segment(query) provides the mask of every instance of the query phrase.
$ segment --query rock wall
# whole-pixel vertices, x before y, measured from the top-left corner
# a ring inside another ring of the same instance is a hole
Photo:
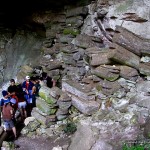
[[[1,38],[0,42],[1,41],[0,45],[1,49],[0,70],[1,73],[0,78],[0,84],[4,83],[11,79],[12,78],[14,78],[20,69],[21,66],[26,64],[31,65],[35,65],[39,59],[41,52],[42,38],[38,37],[35,32],[23,29],[15,31],[8,29],[7,32],[2,31],[0,38]]]
[[[121,149],[123,141],[131,140],[142,139],[143,135],[140,129],[140,119],[142,120],[141,124],[144,124],[145,119],[149,114],[149,89],[150,63],[149,51],[150,41],[148,31],[149,16],[147,14],[149,6],[147,1],[126,0],[118,4],[117,1],[108,1],[104,2],[99,0],[87,6],[75,7],[71,7],[67,6],[59,12],[45,11],[47,12],[33,14],[32,19],[36,22],[44,25],[46,32],[46,37],[42,44],[42,50],[43,54],[36,65],[39,66],[57,81],[59,89],[50,89],[44,86],[40,89],[40,97],[37,101],[37,108],[33,110],[31,119],[36,119],[35,123],[31,122],[29,129],[33,129],[30,126],[35,127],[33,131],[41,134],[54,135],[57,131],[53,129],[60,125],[50,126],[59,120],[61,125],[63,125],[68,115],[71,120],[76,121],[80,124],[76,133],[72,139],[72,142],[69,148],[70,150],[81,149],[90,149],[94,150],[99,149]],[[78,113],[71,110],[76,107]],[[29,133],[25,127],[24,134]],[[26,72],[22,77],[28,74],[30,72]]]
[[[44,55],[39,64],[46,72],[60,83],[60,87],[71,99],[72,105],[80,112],[86,116],[92,116],[86,118],[78,116],[80,124],[69,148],[70,150],[77,149],[89,149],[112,149],[121,149],[122,143],[128,140],[135,140],[138,138],[143,138],[142,132],[139,127],[139,119],[143,120],[149,115],[147,97],[148,91],[140,92],[137,89],[137,84],[144,85],[148,84],[149,74],[149,51],[148,49],[150,42],[147,35],[147,30],[143,31],[143,25],[148,26],[146,25],[149,21],[149,18],[145,18],[134,11],[138,9],[132,9],[132,13],[129,8],[131,8],[135,1],[128,1],[113,5],[113,2],[108,4],[98,0],[97,3],[91,3],[89,6],[67,9],[57,14],[47,14],[48,17],[43,21],[41,17],[37,19],[46,26],[46,39],[43,46]],[[121,18],[120,20],[120,13],[118,18],[112,13],[108,12],[113,8],[117,9],[119,5],[123,10],[118,12],[128,16]],[[145,8],[150,7],[143,2],[142,5]],[[122,21],[123,23],[118,24],[117,19]],[[111,25],[114,19],[114,24],[115,28]],[[132,30],[132,26],[134,23],[134,30]],[[80,131],[84,134],[81,136]],[[140,32],[139,25],[142,30]],[[121,142],[117,143],[119,139]]]

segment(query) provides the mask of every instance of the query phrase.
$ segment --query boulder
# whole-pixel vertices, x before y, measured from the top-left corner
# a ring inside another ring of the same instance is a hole
[[[91,37],[85,34],[79,34],[81,35],[77,35],[77,37],[72,41],[72,45],[73,44],[81,48],[85,48],[83,49],[89,48],[95,46],[95,43],[93,42]]]
[[[71,97],[66,93],[62,93],[58,100],[58,102],[59,104],[59,101],[64,102],[70,102],[71,101]]]
[[[113,94],[121,88],[121,87],[117,81],[113,82],[112,82],[105,80],[103,81],[101,81],[98,83],[96,88],[99,90],[101,90],[103,94],[108,95],[109,95]]]
[[[76,65],[76,61],[73,59],[73,55],[71,54],[69,54],[63,53],[62,56],[63,57],[62,60],[63,63],[69,65],[75,66]]]
[[[120,74],[119,75],[120,69],[120,68],[116,66],[102,65],[94,69],[92,69],[91,73],[101,78],[105,79],[109,81],[114,81],[118,79]]]
[[[88,115],[92,115],[93,114],[97,111],[99,110],[100,106],[100,104],[98,102],[94,101],[86,101],[78,97],[74,96],[72,96],[72,105],[76,108],[81,112],[84,114]]]
[[[149,76],[150,76],[150,63],[140,63],[139,68],[139,72],[144,75]]]
[[[72,137],[70,146],[69,146],[68,150],[90,150],[93,144],[95,143],[96,137],[94,137],[94,133],[90,126],[85,124],[86,125],[79,125],[76,132],[75,131],[75,135]]]
[[[35,118],[33,117],[27,117],[24,121],[25,126],[27,126],[30,122],[35,120]]]
[[[138,69],[139,68],[140,58],[141,57],[139,57],[133,53],[122,47],[116,44],[111,44],[111,46],[110,46],[112,49],[110,53],[110,59],[119,63],[125,65]]]
[[[78,28],[79,27],[83,24],[83,17],[81,16],[77,16],[73,17],[70,17],[66,19],[66,24],[72,24],[70,25]]]
[[[51,116],[46,116],[46,120],[45,125],[48,127],[51,125],[55,124],[57,120],[56,115],[49,115]]]
[[[43,125],[46,125],[46,117],[40,114],[35,110],[37,109],[33,109],[31,113],[32,116],[39,122]]]
[[[27,127],[29,131],[29,132],[33,132],[34,131],[40,126],[40,122],[35,119],[35,120],[29,122],[27,126]]]
[[[145,93],[150,92],[150,81],[140,81],[142,82],[138,82],[136,85],[137,89],[136,87],[138,93],[144,92]]]
[[[36,99],[36,104],[37,108],[43,112],[44,113],[48,115],[50,115],[55,114],[56,110],[56,108],[54,108],[50,107],[48,103],[39,97]]]
[[[59,95],[62,95],[62,90],[56,86],[54,88],[53,86],[50,90],[50,95],[55,98],[57,99],[61,96]]]
[[[53,70],[47,71],[48,76],[50,76],[51,77],[60,75],[60,69],[57,69]]]
[[[75,7],[77,8],[68,9],[66,15],[67,19],[69,17],[75,16],[84,15],[84,16],[88,14],[88,7]]]
[[[134,53],[135,54],[140,56],[142,52],[143,53],[146,54],[150,54],[148,46],[149,48],[150,46],[150,40],[144,39],[139,37],[139,36],[128,30],[127,29],[120,26],[117,26],[116,29],[117,32],[114,34],[113,38],[113,42],[114,42],[120,45],[130,51]]]
[[[60,101],[57,101],[57,103],[60,109],[65,110],[70,108],[72,103],[71,102],[71,101],[66,102],[68,101],[65,102],[63,101],[58,100]]]
[[[110,56],[109,52],[111,51],[107,50],[105,51],[101,51],[96,54],[91,54],[90,65],[92,66],[96,66],[106,64],[106,65],[112,63],[112,62],[109,58],[109,54]]]
[[[139,75],[137,70],[133,68],[126,66],[120,66],[120,76],[126,79],[130,80],[131,79],[132,81],[133,78],[138,76]]]
[[[82,50],[80,50],[76,53],[73,54],[73,59],[77,61],[81,60],[82,59],[83,59],[84,54],[84,50],[80,49]]]
[[[89,85],[83,85],[85,84],[81,85],[81,84],[74,81],[69,80],[66,80],[62,81],[62,91],[67,92],[74,95],[78,96],[80,98],[86,100],[84,101],[95,100],[95,94],[92,92],[91,91],[92,87]]]
[[[55,61],[50,61],[47,65],[46,67],[48,71],[49,70],[58,69],[62,67],[62,62],[61,62],[57,60],[53,60]]]
[[[47,103],[52,105],[56,103],[58,101],[50,95],[50,91],[51,89],[45,86],[42,86],[39,91],[39,96],[47,102]]]

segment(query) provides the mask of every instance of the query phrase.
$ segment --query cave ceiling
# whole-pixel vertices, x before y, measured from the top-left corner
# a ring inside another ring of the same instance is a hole
[[[2,26],[15,27],[21,24],[24,24],[26,19],[27,18],[33,14],[33,13],[46,10],[58,10],[64,7],[64,5],[72,5],[81,4],[81,2],[87,3],[91,0],[2,0],[0,6],[0,26]]]

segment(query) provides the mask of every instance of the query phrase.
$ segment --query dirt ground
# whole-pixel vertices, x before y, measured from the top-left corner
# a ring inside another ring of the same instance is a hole
[[[16,142],[14,143],[20,147],[15,149],[17,150],[52,150],[54,146],[55,147],[59,146],[64,148],[63,149],[63,150],[67,150],[67,148],[70,143],[70,136],[66,136],[64,137],[53,137],[49,138],[39,137],[34,138],[24,137],[19,137],[18,140],[14,141]]]

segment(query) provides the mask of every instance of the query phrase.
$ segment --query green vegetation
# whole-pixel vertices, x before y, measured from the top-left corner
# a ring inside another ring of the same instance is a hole
[[[96,88],[98,91],[102,91],[102,86],[101,85],[97,85]]]
[[[70,122],[69,124],[68,122],[64,128],[64,132],[70,134],[68,133],[73,134],[77,129],[77,128],[74,122]]]
[[[80,34],[79,30],[75,29],[64,29],[63,32],[64,35],[66,35],[70,34],[74,36],[78,36],[76,35]]]
[[[142,144],[138,144],[130,146],[128,144],[124,144],[123,146],[123,150],[150,150],[150,143],[140,143]]]
[[[47,102],[47,103],[52,105],[53,104],[57,101],[56,100],[50,96],[48,96],[43,92],[39,92],[39,96]]]

